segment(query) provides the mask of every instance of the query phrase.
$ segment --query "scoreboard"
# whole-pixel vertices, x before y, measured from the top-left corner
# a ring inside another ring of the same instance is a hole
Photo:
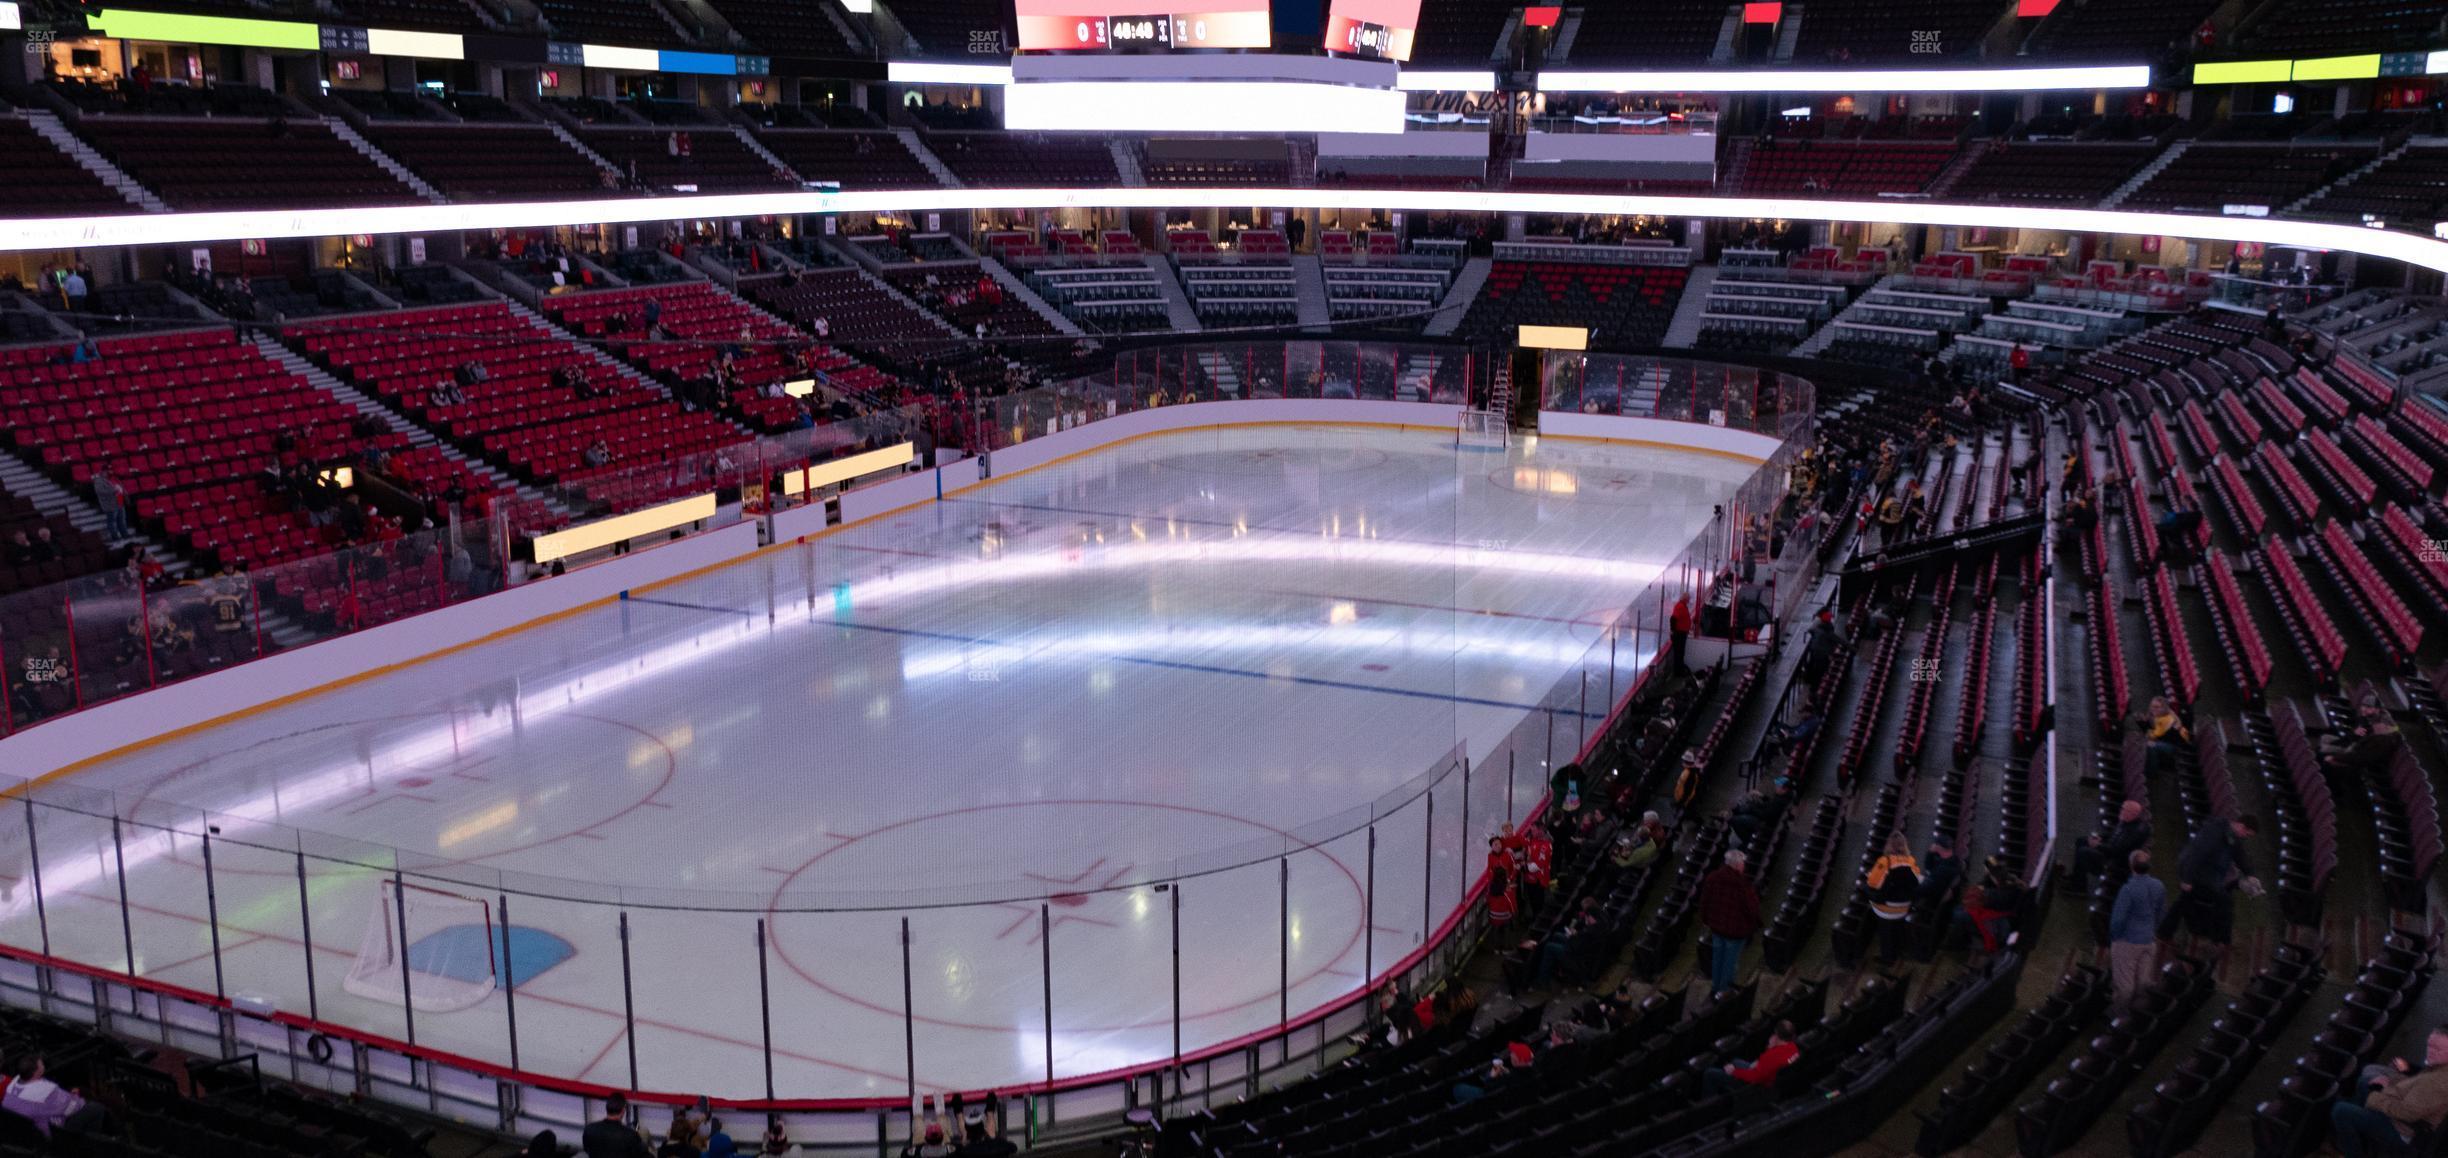
[[[1014,0],[1015,30],[1009,80],[1003,91],[1005,126],[1014,130],[1116,133],[1291,132],[1400,133],[1407,95],[1398,88],[1399,62],[1408,56],[1421,0]]]
[[[1332,0],[1323,45],[1328,51],[1381,60],[1406,61],[1410,58],[1421,5],[1420,0]]]
[[[1016,0],[1016,49],[1023,51],[1147,53],[1187,49],[1264,49],[1271,46],[1271,17],[1267,0],[1207,0],[1197,11],[1150,11],[1146,0]]]

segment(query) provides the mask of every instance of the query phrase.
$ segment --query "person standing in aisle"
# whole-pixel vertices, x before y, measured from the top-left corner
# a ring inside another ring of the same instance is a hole
[[[2157,929],[2166,898],[2165,885],[2151,874],[2151,857],[2147,850],[2135,850],[2128,855],[2129,875],[2115,896],[2109,922],[2112,992],[2112,1009],[2120,1014],[2130,1010],[2134,998],[2147,980],[2156,957]]]
[[[1759,894],[1745,871],[1746,855],[1740,848],[1726,851],[1722,866],[1709,873],[1701,883],[1698,900],[1701,921],[1710,934],[1712,996],[1723,995],[1734,987],[1740,959],[1748,940],[1757,933],[1762,925]]]
[[[1871,892],[1871,906],[1877,922],[1877,936],[1881,966],[1893,967],[1900,960],[1905,932],[1920,888],[1921,871],[1903,834],[1899,832],[1888,835],[1882,856],[1874,862],[1866,877],[1866,883]]]
[[[1679,597],[1671,609],[1669,623],[1670,633],[1669,650],[1670,674],[1680,676],[1688,670],[1685,655],[1686,645],[1691,631],[1693,618],[1688,595]]]

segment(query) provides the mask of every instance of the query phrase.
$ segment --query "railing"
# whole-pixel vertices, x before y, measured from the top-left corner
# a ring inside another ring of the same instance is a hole
[[[1237,1098],[1330,1065],[1367,1017],[1367,994],[1390,982],[1423,992],[1461,963],[1480,933],[1481,841],[1500,824],[1538,815],[1556,771],[1593,751],[1646,673],[1678,596],[1699,590],[1742,548],[1717,522],[1657,569],[1617,566],[1641,594],[1519,663],[1547,681],[1539,692],[1504,696],[1519,717],[1494,735],[1486,711],[1445,702],[1454,748],[1370,804],[1239,842],[1064,883],[1019,880],[933,890],[732,892],[633,888],[504,870],[290,828],[278,819],[327,795],[391,783],[461,745],[530,730],[671,665],[769,631],[764,615],[631,636],[595,665],[505,653],[500,696],[432,719],[410,715],[363,738],[326,774],[288,766],[261,799],[206,809],[49,781],[16,784],[19,817],[0,823],[0,856],[14,882],[0,899],[0,999],[211,1055],[261,1054],[282,1077],[522,1132],[577,1129],[615,1088],[652,1103],[786,1113],[795,1140],[824,1151],[886,1153],[906,1137],[911,1088],[1005,1090],[1012,1134],[1033,1139],[1153,1101],[1178,1108]],[[1366,343],[1193,343],[1121,355],[1110,372],[984,402],[982,443],[1001,450],[1151,407],[1257,398],[1388,398],[1407,376],[1426,397],[1456,402],[1468,388],[1471,360],[1455,349]],[[1657,410],[1781,437],[1802,429],[1808,384],[1769,373],[1677,362],[1683,402]],[[150,638],[152,593],[107,588],[63,606],[81,613],[67,680],[80,687],[127,675],[130,658],[87,670],[94,640]],[[1782,491],[1790,440],[1725,498],[1729,511],[1768,510]],[[1504,543],[1456,541],[1440,561],[1456,582],[1524,559]],[[471,569],[451,597],[477,599],[494,580]],[[1240,531],[1219,529],[1187,546],[1227,552]],[[894,1041],[900,1049],[844,1056],[845,1040]],[[832,588],[846,606],[872,578],[851,575]],[[315,564],[368,564],[362,548]]]
[[[1815,408],[1812,383],[1793,375],[1752,367],[1664,357],[1548,351],[1541,359],[1541,410],[1699,423],[1761,433],[1791,442],[1805,430]]]

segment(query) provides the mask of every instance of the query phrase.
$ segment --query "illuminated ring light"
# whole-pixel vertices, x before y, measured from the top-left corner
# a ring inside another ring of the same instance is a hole
[[[2448,240],[2346,224],[2192,214],[1952,204],[1910,200],[1883,201],[1341,188],[1168,187],[1080,189],[946,189],[903,191],[762,193],[566,201],[0,219],[0,252],[50,251],[101,246],[143,246],[258,239],[421,233],[814,214],[1085,208],[1266,208],[1672,216],[1735,220],[1769,219],[2060,230],[2098,234],[2155,235],[2361,253],[2448,273]]]

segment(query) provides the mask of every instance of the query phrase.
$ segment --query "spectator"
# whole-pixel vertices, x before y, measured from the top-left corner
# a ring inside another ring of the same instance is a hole
[[[1871,893],[1871,906],[1876,919],[1880,961],[1883,966],[1894,966],[1901,957],[1903,938],[1914,903],[1918,896],[1921,876],[1920,867],[1910,852],[1908,843],[1901,832],[1888,835],[1883,854],[1871,866],[1864,880]]]
[[[82,268],[70,268],[64,272],[61,282],[63,295],[66,300],[70,313],[83,313],[90,289]]]
[[[1983,880],[1965,887],[1954,914],[1950,935],[1963,936],[1967,944],[1976,937],[1982,953],[1993,954],[2001,950],[2011,935],[2013,918],[2022,903],[2023,884],[2016,872],[1999,856],[1987,858]]]
[[[2373,693],[2366,693],[2357,704],[2355,722],[2348,728],[2323,737],[2320,743],[2320,753],[2333,767],[2343,770],[2362,770],[2383,768],[2402,742],[2395,722]]]
[[[91,1106],[76,1092],[64,1088],[47,1078],[44,1059],[39,1053],[20,1056],[12,1071],[14,1079],[0,1098],[0,1107],[29,1121],[48,1139],[58,1128],[89,1129],[104,1122],[104,1112],[97,1106]]]
[[[599,438],[587,445],[582,457],[586,466],[597,468],[607,465],[611,460],[611,452],[606,440]]]
[[[1721,995],[1733,989],[1742,952],[1748,940],[1758,932],[1762,924],[1758,891],[1745,871],[1746,855],[1740,848],[1726,851],[1723,865],[1709,873],[1701,883],[1698,899],[1701,922],[1710,934],[1712,995]]]
[[[2165,886],[2151,874],[2151,859],[2148,850],[2134,850],[2128,857],[2129,875],[2116,894],[2109,920],[2112,992],[2112,1008],[2118,1015],[2130,1010],[2134,998],[2147,979],[2156,956],[2156,933],[2165,905]]]
[[[1807,750],[1822,726],[1823,720],[1818,708],[1806,701],[1798,718],[1783,728],[1782,742],[1794,759],[1800,759]]]
[[[1555,846],[1546,829],[1534,820],[1524,832],[1519,876],[1522,899],[1528,911],[1535,914],[1542,910],[1550,889]]]
[[[909,1142],[901,1151],[902,1158],[950,1158],[954,1151],[942,1115],[941,1094],[933,1096],[932,1109],[921,1118],[922,1095],[913,1095],[911,1101],[911,1134]]]
[[[1486,1070],[1457,1084],[1451,1092],[1452,1103],[1458,1105],[1484,1098],[1509,1081],[1521,1070],[1530,1067],[1536,1055],[1526,1043],[1512,1042],[1494,1058]]]
[[[2181,745],[2191,743],[2189,731],[2164,697],[2154,697],[2149,704],[2147,718],[2143,726],[2148,743],[2145,762],[2145,776],[2155,782],[2165,773],[2174,767],[2182,751]]]
[[[2179,898],[2160,923],[2160,939],[2169,940],[2179,919],[2194,941],[2192,949],[2214,973],[2231,940],[2234,914],[2233,892],[2239,888],[2256,897],[2262,891],[2258,880],[2251,876],[2242,842],[2258,833],[2257,821],[2250,817],[2227,819],[2215,817],[2187,842],[2180,854],[2177,873]]]
[[[1594,897],[1584,897],[1582,909],[1560,922],[1544,941],[1528,940],[1520,943],[1526,957],[1520,962],[1528,966],[1528,977],[1524,980],[1515,969],[1513,980],[1527,982],[1519,987],[1537,991],[1548,989],[1560,976],[1569,985],[1578,973],[1573,966],[1589,939],[1594,936],[1599,923]]]
[[[1837,642],[1833,610],[1823,608],[1816,616],[1804,639],[1801,666],[1802,679],[1816,692],[1819,682],[1828,670]]]
[[[1488,922],[1491,929],[1501,929],[1508,925],[1516,914],[1518,903],[1515,893],[1512,875],[1509,870],[1498,868],[1490,872],[1487,897]]]
[[[1688,595],[1679,596],[1672,608],[1669,619],[1670,637],[1668,652],[1670,674],[1679,676],[1688,670],[1685,655],[1686,644],[1691,631],[1693,616]]]
[[[2142,801],[2128,799],[2121,804],[2116,825],[2105,835],[2091,834],[2076,850],[2072,868],[2074,890],[2079,893],[2090,891],[2092,878],[2106,869],[2121,868],[2127,864],[2131,853],[2149,847],[2153,831]]]
[[[1952,845],[1942,841],[1935,841],[1930,847],[1924,864],[1919,896],[1920,900],[1935,907],[1946,903],[1962,879],[1961,864]]]
[[[957,1158],[1007,1158],[1018,1153],[1017,1144],[1000,1136],[1001,1106],[999,1095],[990,1092],[983,1105],[970,1105],[962,1113],[964,1140],[956,1152]]]
[[[1877,543],[1880,548],[1891,546],[1900,540],[1906,514],[1904,502],[1892,493],[1879,502],[1876,512],[1876,521],[1878,532]]]
[[[768,1158],[787,1154],[793,1147],[783,1120],[780,1114],[769,1114],[767,1127],[763,1137],[760,1153]]]
[[[656,1158],[697,1158],[702,1153],[697,1141],[698,1128],[693,1116],[685,1109],[674,1109],[665,1140],[656,1151]]]
[[[1634,828],[1619,835],[1611,859],[1619,870],[1635,869],[1654,862],[1662,856],[1671,843],[1671,836],[1656,811],[1645,811],[1641,820]]]
[[[2415,1153],[2413,1137],[2421,1129],[2440,1130],[2448,1116],[2448,1023],[2434,1027],[2426,1037],[2423,1062],[2418,1066],[2394,1058],[2389,1066],[2367,1066],[2353,1087],[2332,1106],[2331,1118],[2335,1144],[2345,1158],[2408,1158]]]
[[[533,1136],[525,1149],[521,1151],[520,1158],[560,1158],[562,1152],[556,1131],[546,1129]]]
[[[1746,1062],[1729,1062],[1720,1069],[1702,1071],[1702,1090],[1708,1097],[1720,1097],[1749,1088],[1772,1089],[1780,1072],[1798,1057],[1797,1033],[1791,1021],[1779,1021],[1771,1031],[1766,1045],[1756,1059]]]
[[[1774,828],[1790,804],[1792,791],[1790,778],[1779,776],[1766,791],[1754,790],[1734,807],[1729,820],[1730,826],[1746,846],[1752,843],[1760,832]]]
[[[16,567],[28,566],[34,563],[34,548],[25,530],[19,529],[12,533],[5,552],[5,561],[9,566]]]
[[[2197,542],[2195,535],[2202,522],[2202,513],[2178,503],[2156,519],[2156,531],[2161,543],[2162,557],[2172,563],[2190,559]]]

